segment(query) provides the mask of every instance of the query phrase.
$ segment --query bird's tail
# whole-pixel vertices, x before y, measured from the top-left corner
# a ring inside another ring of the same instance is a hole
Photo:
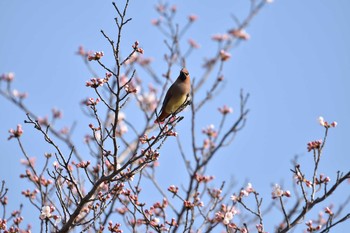
[[[162,123],[166,120],[165,119],[171,114],[164,111],[162,111],[160,115],[158,117],[154,122],[155,123]]]

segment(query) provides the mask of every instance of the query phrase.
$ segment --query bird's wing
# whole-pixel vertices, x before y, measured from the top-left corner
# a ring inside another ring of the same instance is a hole
[[[173,85],[172,85],[167,92],[163,102],[162,108],[161,110],[163,111],[167,105],[172,96],[172,93]]]

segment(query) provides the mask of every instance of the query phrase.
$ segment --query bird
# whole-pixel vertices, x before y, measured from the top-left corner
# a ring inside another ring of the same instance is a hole
[[[175,82],[171,85],[167,92],[163,101],[162,107],[160,113],[158,117],[155,121],[155,123],[159,123],[164,122],[166,118],[170,116],[172,114],[176,113],[181,109],[179,109],[189,98],[190,93],[191,89],[190,76],[188,71],[186,68],[182,68],[178,77]]]

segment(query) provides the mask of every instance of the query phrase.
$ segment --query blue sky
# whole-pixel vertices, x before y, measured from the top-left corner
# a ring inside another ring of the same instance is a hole
[[[250,109],[247,125],[230,147],[225,149],[214,161],[208,172],[216,175],[218,184],[221,180],[234,178],[237,182],[236,191],[247,179],[259,190],[265,201],[269,201],[272,183],[283,181],[286,188],[291,190],[291,159],[298,153],[307,170],[311,166],[311,154],[306,151],[306,142],[322,138],[324,132],[316,120],[321,114],[326,120],[339,122],[338,127],[331,130],[319,171],[335,179],[336,171],[348,171],[350,163],[347,147],[350,129],[350,93],[350,36],[349,17],[350,2],[346,0],[329,1],[323,0],[301,0],[287,1],[277,0],[262,10],[247,29],[252,38],[232,51],[232,56],[224,68],[225,86],[215,100],[211,101],[205,111],[214,111],[224,104],[232,106],[237,113],[240,88],[251,94],[248,105]],[[92,94],[84,85],[91,76],[78,56],[74,54],[80,44],[94,51],[104,50],[108,56],[109,45],[99,32],[102,28],[111,35],[115,35],[113,7],[109,1],[71,1],[61,2],[21,1],[0,1],[0,29],[1,33],[0,54],[0,73],[13,71],[16,75],[15,88],[29,93],[29,97],[25,102],[40,116],[49,115],[53,106],[63,110],[64,118],[57,126],[71,125],[75,121],[79,121],[76,142],[82,144],[79,136],[88,132],[87,120],[83,118],[78,104],[80,100]],[[192,77],[200,77],[203,58],[213,55],[215,47],[210,38],[213,34],[225,32],[234,25],[229,15],[234,12],[239,18],[247,14],[249,7],[246,0],[228,1],[176,1],[179,11],[178,20],[181,27],[189,14],[194,13],[200,17],[188,33],[188,37],[195,39],[201,46],[200,50],[194,52],[187,63]],[[161,34],[149,22],[157,16],[153,6],[159,1],[131,1],[129,15],[133,19],[125,31],[124,48],[128,51],[136,39],[145,50],[145,55],[153,57],[155,68],[160,74],[166,70],[162,57],[165,47]],[[14,141],[7,141],[8,130],[24,120],[25,114],[0,97],[1,112],[0,117],[0,159],[0,179],[5,179],[10,190],[10,201],[13,208],[25,184],[18,176],[24,171],[19,162],[21,154]],[[31,127],[25,126],[24,138],[30,154],[39,158],[49,147],[45,146]],[[170,169],[174,174],[182,166],[175,153],[161,159],[160,173]],[[203,127],[219,121],[214,113],[198,119]],[[350,194],[348,186],[336,194],[338,199]],[[180,137],[186,138],[186,123],[178,127]],[[165,184],[178,182],[173,176],[161,181]],[[162,150],[172,149],[175,145],[175,141],[170,141]],[[342,232],[350,226],[346,224],[337,228],[333,232]],[[107,63],[113,60],[106,58]],[[190,116],[185,111],[184,116]],[[271,225],[267,230],[273,230]]]

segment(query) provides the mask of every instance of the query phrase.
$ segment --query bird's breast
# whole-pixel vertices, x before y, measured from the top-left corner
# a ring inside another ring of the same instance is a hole
[[[177,110],[178,110],[181,105],[186,101],[187,95],[188,94],[182,94],[180,95],[175,95],[171,97],[169,101],[166,107],[165,106],[165,111],[169,113],[173,113]]]

